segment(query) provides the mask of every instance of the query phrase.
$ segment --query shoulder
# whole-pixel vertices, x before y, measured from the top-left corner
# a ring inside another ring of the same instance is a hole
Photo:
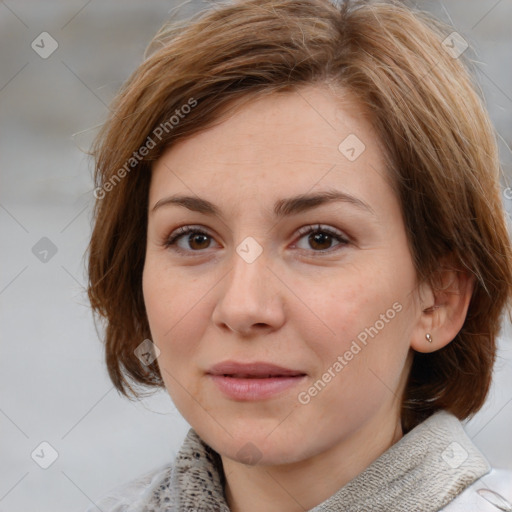
[[[154,493],[161,485],[168,485],[172,472],[172,465],[168,463],[157,468],[145,473],[130,481],[116,487],[90,504],[83,512],[97,512],[99,508],[103,512],[137,512],[144,511],[151,512],[150,503]]]
[[[477,480],[444,508],[440,512],[492,512],[507,511],[512,512],[512,470],[498,469],[492,469],[490,472]]]

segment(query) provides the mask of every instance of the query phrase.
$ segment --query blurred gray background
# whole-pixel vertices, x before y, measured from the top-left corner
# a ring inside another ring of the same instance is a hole
[[[84,253],[90,236],[93,198],[92,165],[85,153],[117,89],[142,60],[144,49],[158,28],[167,20],[178,2],[147,0],[79,0],[65,1],[0,0],[0,225],[1,235],[0,298],[0,512],[77,512],[115,486],[173,459],[188,428],[164,391],[136,404],[118,396],[107,377],[100,340],[95,330],[84,288],[86,282]],[[501,157],[507,174],[511,172],[512,112],[512,0],[420,1],[417,5],[447,21],[474,47],[478,77],[492,118],[499,133]],[[502,338],[494,385],[484,409],[465,426],[469,434],[495,467],[512,467],[512,348],[510,324],[506,324]],[[183,5],[179,15],[185,17],[207,6],[199,1]],[[504,194],[504,203],[509,213],[512,194]]]

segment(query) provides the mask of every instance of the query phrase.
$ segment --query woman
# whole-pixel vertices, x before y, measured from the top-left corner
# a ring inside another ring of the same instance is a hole
[[[154,49],[125,85],[96,144],[95,226],[89,249],[89,296],[94,310],[106,320],[106,359],[111,380],[125,396],[138,396],[141,386],[164,387],[191,428],[176,459],[105,497],[96,505],[104,511],[397,511],[512,510],[512,477],[509,471],[493,469],[464,432],[460,421],[473,415],[484,403],[490,384],[502,314],[509,310],[512,281],[511,248],[500,198],[500,168],[493,128],[462,61],[465,41],[434,20],[394,2],[347,2],[338,7],[326,0],[251,0],[219,5],[179,27],[164,28],[156,37]]]

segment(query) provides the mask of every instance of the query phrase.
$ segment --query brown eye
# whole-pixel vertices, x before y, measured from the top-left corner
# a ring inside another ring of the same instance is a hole
[[[323,232],[316,232],[318,233],[313,233],[309,235],[308,240],[312,248],[320,250],[325,250],[330,248],[332,241],[332,236]]]
[[[188,236],[188,242],[191,248],[197,250],[203,249],[208,247],[209,243],[209,238],[207,235],[200,233],[195,233]]]
[[[205,249],[207,249],[211,246],[212,237],[208,234],[199,229],[192,226],[186,226],[178,229],[173,233],[169,237],[164,243],[165,247],[172,248],[178,252],[198,252]]]
[[[326,252],[338,246],[344,246],[350,243],[348,239],[340,232],[325,226],[317,225],[315,226],[308,226],[298,231],[302,235],[299,240],[306,239],[306,247],[300,247],[300,240],[297,246],[301,249],[316,252]],[[333,242],[338,242],[337,244],[333,246]]]

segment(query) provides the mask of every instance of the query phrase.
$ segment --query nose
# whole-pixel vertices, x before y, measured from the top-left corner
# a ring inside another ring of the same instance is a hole
[[[218,289],[219,297],[212,314],[212,321],[222,330],[235,332],[244,336],[259,335],[266,331],[272,331],[282,327],[284,320],[283,295],[277,291],[282,285],[269,268],[269,263],[264,252],[254,261],[248,262],[235,251],[233,251],[231,270],[216,288]]]

